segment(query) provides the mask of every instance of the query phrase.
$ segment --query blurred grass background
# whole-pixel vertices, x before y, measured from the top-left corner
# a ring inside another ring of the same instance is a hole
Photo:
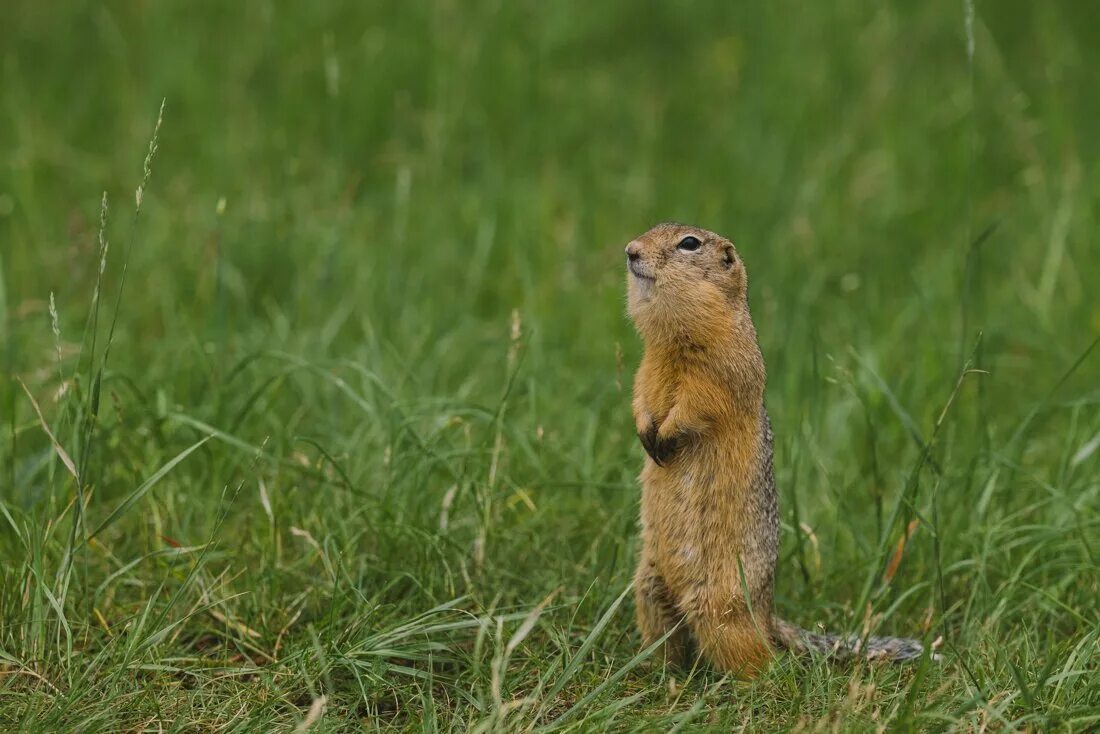
[[[1098,195],[1100,5],[1082,2],[977,2],[969,36],[965,1],[792,3],[660,2],[168,3],[9,3],[0,34],[0,320],[5,378],[0,385],[0,725],[9,730],[346,730],[715,729],[1087,729],[1099,722],[1100,401]],[[628,390],[641,347],[624,315],[622,245],[655,221],[691,221],[731,236],[748,264],[752,307],[766,358],[784,527],[777,607],[802,624],[943,638],[944,664],[899,668],[780,659],[753,684],[639,660],[629,598],[642,451],[634,440]],[[167,103],[138,220],[135,196],[161,100]],[[98,321],[90,321],[100,268],[101,192],[109,201]],[[41,426],[44,420],[74,463],[81,492]],[[213,434],[165,474],[157,470]]]

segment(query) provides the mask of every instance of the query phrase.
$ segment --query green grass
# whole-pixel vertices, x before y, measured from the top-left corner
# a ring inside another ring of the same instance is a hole
[[[701,3],[464,2],[350,3],[14,3],[5,6],[0,41],[0,730],[427,730],[1086,730],[1100,723],[1100,346],[1099,156],[1100,18],[1090,2],[978,2],[968,64],[965,2]],[[624,314],[622,245],[654,221],[688,220],[732,236],[749,267],[751,302],[767,363],[783,521],[777,609],[803,624],[943,639],[944,663],[885,668],[782,657],[755,683],[663,667],[640,648],[630,598],[641,456],[629,412],[630,375],[641,348]],[[135,199],[162,98],[167,104],[138,217]],[[895,574],[887,573],[895,546],[916,520]]]

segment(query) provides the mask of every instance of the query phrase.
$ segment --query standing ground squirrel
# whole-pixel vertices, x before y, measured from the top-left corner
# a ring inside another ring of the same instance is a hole
[[[777,561],[779,521],[773,471],[773,435],[764,403],[765,367],[748,307],[746,271],[732,243],[713,232],[669,222],[655,227],[627,245],[629,312],[646,346],[635,380],[633,406],[638,436],[648,455],[642,474],[641,526],[643,544],[635,581],[638,625],[647,646],[676,628],[664,645],[669,661],[686,665],[697,652],[721,670],[751,676],[767,665],[776,647],[805,652],[812,650],[831,655],[907,660],[924,653],[919,641],[897,638],[850,639],[814,634],[773,616],[773,579]]]

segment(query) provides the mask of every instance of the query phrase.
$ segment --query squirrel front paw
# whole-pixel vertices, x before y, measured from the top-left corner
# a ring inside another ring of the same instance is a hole
[[[678,435],[666,438],[658,436],[658,427],[655,421],[651,421],[649,425],[645,430],[639,431],[638,436],[641,443],[646,452],[659,467],[663,467],[674,458],[681,448],[683,443],[682,436]]]
[[[660,460],[655,456],[656,450],[656,445],[657,425],[652,421],[647,428],[639,429],[637,435],[646,453],[656,462],[660,465]]]

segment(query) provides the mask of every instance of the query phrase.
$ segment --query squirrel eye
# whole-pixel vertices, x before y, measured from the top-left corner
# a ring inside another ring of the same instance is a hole
[[[687,236],[680,241],[677,246],[678,249],[686,251],[696,251],[701,245],[701,241],[697,238],[693,236]]]

